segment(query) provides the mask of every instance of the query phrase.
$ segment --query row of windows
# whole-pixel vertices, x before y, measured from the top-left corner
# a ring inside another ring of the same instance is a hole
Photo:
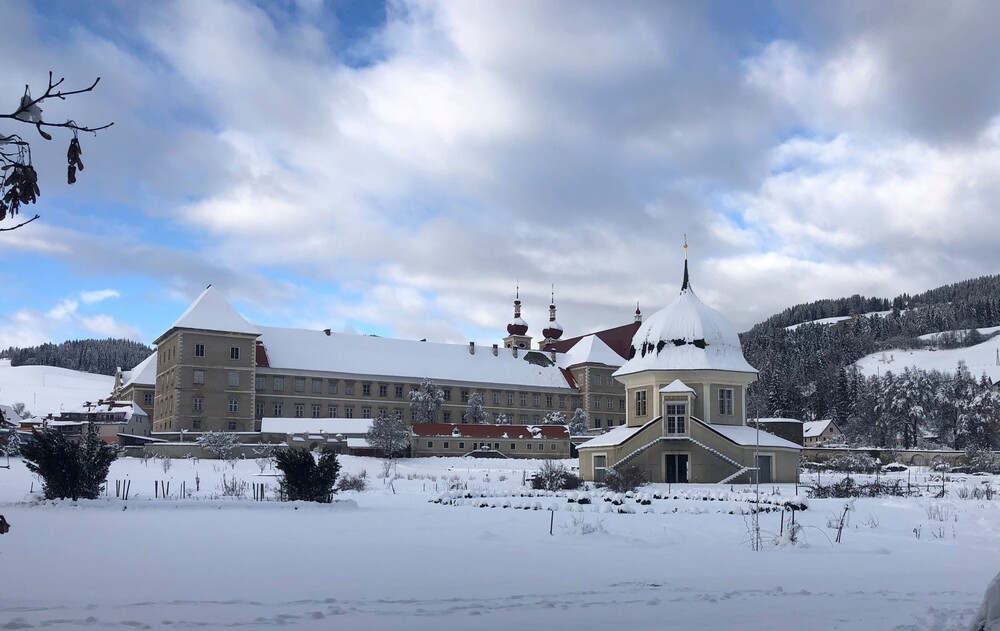
[[[594,408],[592,409],[598,410],[604,407],[609,410],[614,410],[616,406],[616,398],[609,396],[605,398],[601,396],[594,396]],[[623,398],[617,400],[617,407],[621,412],[625,412],[625,399]]]
[[[500,450],[500,442],[492,443],[488,442],[473,442],[471,448],[474,449],[491,449]],[[451,441],[442,441],[442,449],[451,449]],[[429,440],[425,443],[428,449],[434,448],[434,440]],[[526,447],[526,451],[532,451],[535,443],[527,442]],[[465,449],[465,442],[457,442],[457,449]],[[510,443],[509,451],[516,451],[517,443]],[[543,451],[545,448],[545,444],[537,444],[537,451]],[[557,445],[551,442],[550,447],[551,452],[557,450]]]
[[[206,348],[204,343],[195,343],[194,357],[206,357]],[[240,349],[238,346],[230,346],[230,360],[239,360],[241,356]]]

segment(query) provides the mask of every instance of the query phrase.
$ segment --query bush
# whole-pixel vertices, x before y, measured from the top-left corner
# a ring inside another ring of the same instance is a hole
[[[851,454],[837,455],[830,459],[826,462],[827,468],[834,471],[864,473],[872,473],[876,471],[879,465],[879,461],[875,458],[869,455],[860,453],[849,453]]]
[[[317,461],[311,452],[305,449],[281,449],[274,453],[275,466],[283,474],[278,484],[281,497],[287,501],[301,500],[328,503],[332,501],[332,496],[340,466],[335,453],[330,452],[322,454]]]
[[[100,494],[112,462],[117,458],[119,451],[117,446],[104,443],[100,438],[96,426],[91,424],[84,440],[78,443],[70,441],[61,432],[50,430],[32,432],[31,438],[22,444],[21,451],[27,468],[41,477],[43,482],[43,492],[46,498],[96,499]]]
[[[644,471],[637,466],[633,465],[620,470],[613,469],[608,471],[605,479],[604,486],[611,491],[617,493],[625,493],[630,491],[634,492],[639,487],[647,483],[647,481]]]
[[[367,474],[364,470],[355,475],[347,473],[339,478],[335,487],[338,492],[343,491],[364,491],[367,487]]]
[[[539,470],[530,480],[532,488],[536,490],[574,490],[579,488],[582,484],[582,480],[575,474],[568,470],[566,466],[561,463],[556,463],[548,460],[543,462]]]

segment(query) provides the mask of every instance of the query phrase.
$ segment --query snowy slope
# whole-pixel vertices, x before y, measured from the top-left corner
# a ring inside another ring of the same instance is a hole
[[[113,389],[114,381],[113,377],[47,366],[25,366],[11,367],[9,360],[0,360],[0,402],[9,405],[24,403],[27,410],[36,416],[51,414],[58,415],[60,411],[78,409],[85,401],[94,401],[108,397]]]
[[[785,327],[785,330],[789,331],[793,331],[799,327],[808,324],[818,324],[829,325],[851,319],[853,316],[834,316],[836,317],[823,318],[811,321],[796,324]],[[891,313],[891,311],[880,311],[878,312],[870,312],[858,315],[861,317],[867,317],[878,316],[883,317]]]
[[[872,354],[861,359],[855,364],[864,375],[872,375],[889,371],[900,374],[906,367],[954,373],[959,361],[965,361],[970,373],[977,378],[984,373],[994,381],[1000,380],[1000,337],[996,337],[980,344],[965,348],[941,350],[924,349],[907,351],[903,350],[886,351]]]

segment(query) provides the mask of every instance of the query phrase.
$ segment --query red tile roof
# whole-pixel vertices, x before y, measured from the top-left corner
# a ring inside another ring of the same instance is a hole
[[[594,335],[600,339],[624,359],[628,359],[633,337],[641,324],[639,321],[628,324],[558,341],[548,346],[546,350],[553,349],[561,353],[568,352],[575,344],[588,335]]]

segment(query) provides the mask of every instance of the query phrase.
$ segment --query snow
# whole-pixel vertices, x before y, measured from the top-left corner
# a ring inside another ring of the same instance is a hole
[[[132,384],[155,386],[158,353],[155,351],[131,370],[122,372],[122,387]]]
[[[368,471],[369,491],[340,493],[332,506],[221,497],[222,476],[274,487],[273,471],[260,472],[252,461],[237,462],[235,468],[213,461],[174,460],[166,473],[155,460],[122,459],[111,466],[109,499],[44,503],[28,493],[34,480],[17,458],[0,475],[0,510],[12,527],[0,540],[4,580],[0,628],[130,628],[173,629],[289,626],[294,629],[467,630],[623,628],[732,630],[815,629],[967,630],[1000,563],[1000,501],[958,500],[956,489],[979,484],[980,478],[951,476],[948,498],[857,498],[839,545],[827,522],[843,512],[844,500],[809,500],[809,509],[795,513],[805,545],[794,545],[779,535],[781,513],[760,513],[765,545],[760,553],[750,550],[748,535],[749,488],[737,486],[651,485],[614,507],[595,488],[576,492],[573,503],[565,495],[527,494],[521,484],[541,463],[447,458],[400,460],[391,490],[377,475],[382,469],[378,459],[341,457],[344,472]],[[768,485],[763,498],[772,506],[798,495],[795,485]],[[154,481],[170,481],[170,499],[153,499]],[[115,481],[130,481],[130,500],[115,499]],[[917,484],[929,483],[928,473],[910,473]],[[667,495],[644,506],[638,501],[655,493]],[[192,497],[177,498],[182,482]]]
[[[633,338],[632,345],[636,352],[614,375],[618,376],[649,370],[720,370],[742,372],[757,372],[744,358],[739,338],[735,329],[725,316],[701,302],[692,289],[686,287],[673,302],[654,314],[640,326]],[[694,343],[702,340],[706,343],[704,348],[700,348]]]
[[[804,325],[811,324],[815,324],[830,325],[852,319],[854,316],[837,316],[833,317],[823,318],[796,324],[785,327],[786,331],[793,331]],[[871,312],[861,314],[857,317],[884,317],[893,312],[890,309],[885,311]]]
[[[113,377],[48,366],[12,366],[7,362],[0,362],[0,402],[7,405],[24,403],[27,411],[38,417],[50,414],[57,416],[64,410],[77,409],[86,401],[95,401],[108,397],[114,386]]]
[[[675,379],[674,381],[660,389],[659,393],[690,393],[694,394],[695,392],[692,388],[688,386],[679,379]]]
[[[624,363],[624,359],[609,347],[605,342],[595,335],[589,335],[582,338],[563,355],[558,355],[560,366],[567,368],[588,363],[601,364],[609,366],[618,367]]]
[[[578,448],[607,447],[620,445],[645,428],[648,424],[639,427],[629,426],[619,426],[579,445]],[[657,422],[657,418],[649,423]]]
[[[969,333],[972,329],[961,329],[959,330],[931,333],[919,336],[919,339],[926,341],[936,341],[941,338],[941,337],[950,333],[960,337]],[[976,330],[983,336],[988,336],[1000,332],[1000,326],[977,328]]]
[[[427,342],[333,333],[300,329],[260,327],[261,338],[266,350],[270,368],[261,370],[297,370],[311,372],[332,372],[357,377],[361,375],[402,380],[426,379],[454,383],[459,375],[463,381],[559,389],[569,394],[570,387],[557,365],[540,366],[527,361],[528,353],[537,353],[548,360],[549,353],[521,349],[516,358],[510,349],[499,349],[497,357],[488,349],[478,350],[473,354],[466,345]]]
[[[177,328],[183,328],[234,333],[257,334],[258,330],[244,318],[236,312],[219,291],[215,289],[210,285],[202,293],[167,331]]]
[[[746,426],[712,424],[704,423],[705,426],[726,438],[732,442],[742,446],[753,446],[758,444],[762,447],[802,449],[801,446],[762,430]]]
[[[971,375],[978,378],[984,373],[995,382],[1000,378],[1000,337],[995,337],[972,347],[938,350],[925,349],[917,350],[891,350],[874,353],[858,360],[855,364],[862,373],[867,376],[884,373],[889,371],[899,375],[906,368],[918,368],[925,371],[936,370],[945,373],[954,373],[960,360],[965,362]]]

